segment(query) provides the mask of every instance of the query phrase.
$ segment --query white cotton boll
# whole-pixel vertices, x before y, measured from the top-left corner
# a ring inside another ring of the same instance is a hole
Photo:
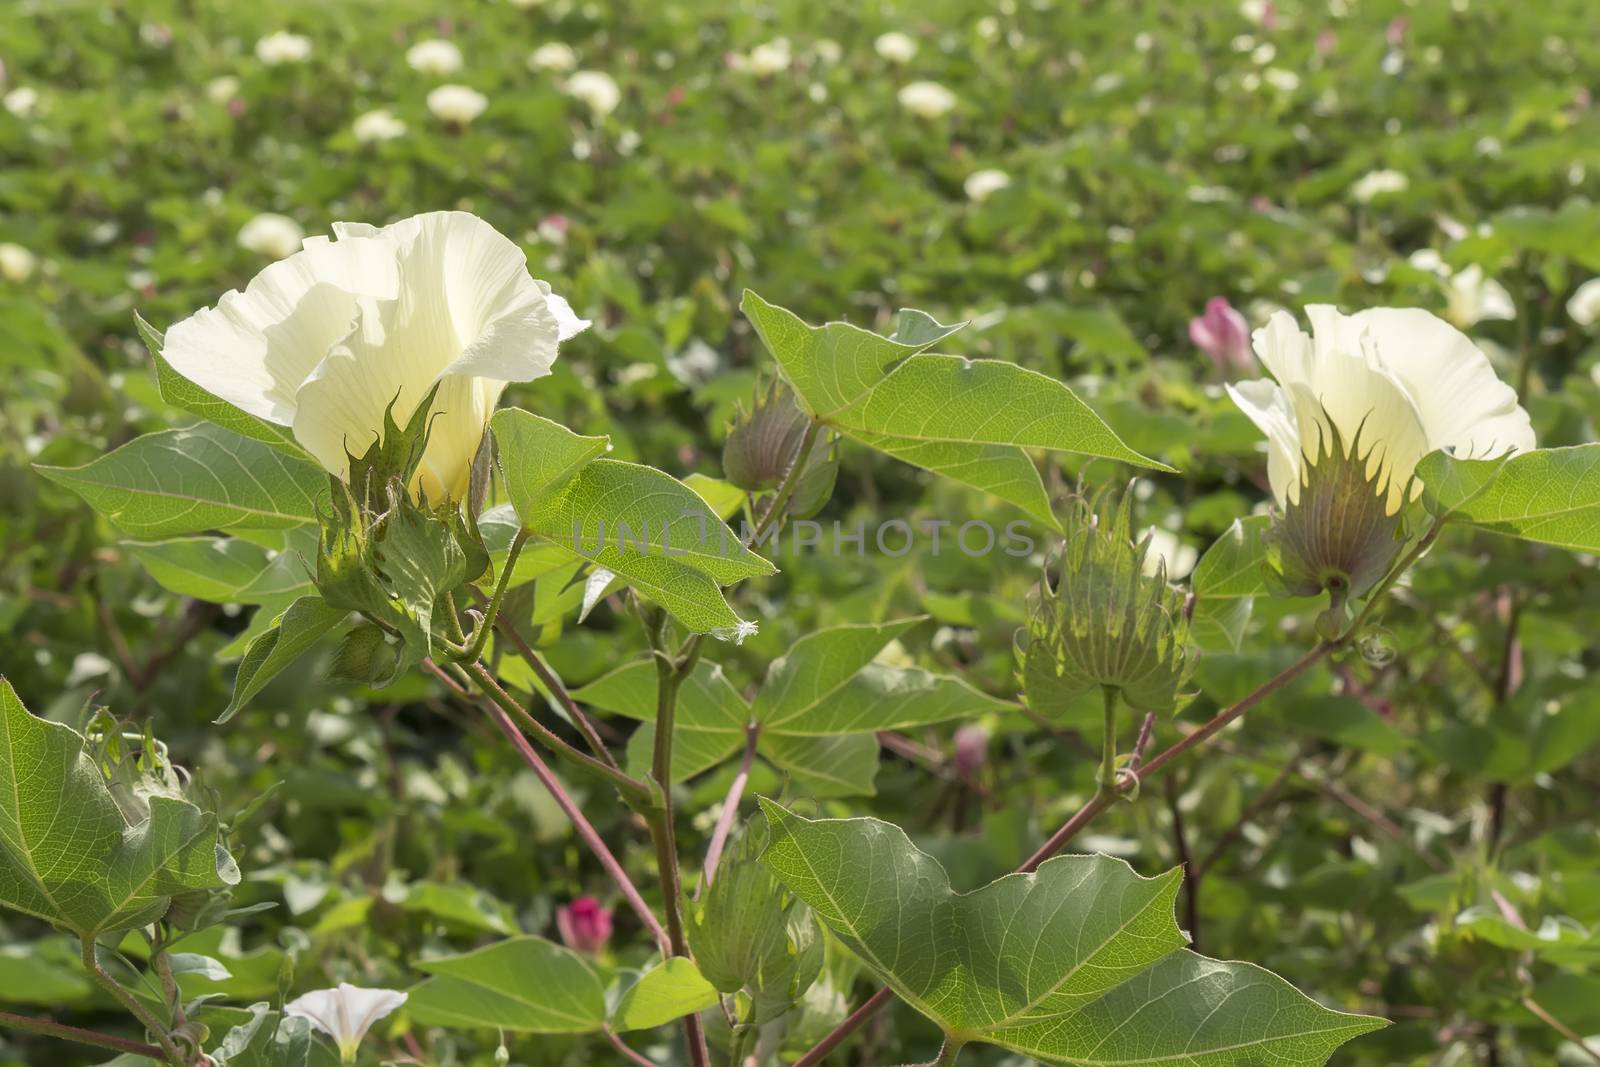
[[[414,44],[406,53],[407,64],[413,69],[432,76],[446,76],[457,72],[463,67],[463,56],[458,46],[452,42],[441,39],[431,39]]]
[[[377,109],[362,114],[352,123],[352,132],[358,142],[365,143],[379,143],[397,138],[403,135],[407,128],[405,123],[396,117],[388,109]]]
[[[312,43],[306,36],[285,31],[279,31],[258,40],[255,47],[256,57],[265,65],[274,66],[305,62],[310,57],[312,50]]]
[[[1409,179],[1404,173],[1390,169],[1381,169],[1367,173],[1352,184],[1350,191],[1352,196],[1361,203],[1368,203],[1381,196],[1401,193],[1409,187]]]
[[[426,100],[429,110],[442,121],[453,126],[466,126],[479,117],[488,106],[488,98],[470,87],[455,85],[446,85],[433,89],[427,96]]]
[[[621,90],[611,76],[601,71],[586,70],[573,73],[567,80],[564,90],[568,95],[584,103],[596,118],[603,118],[615,111],[621,101]]]
[[[918,44],[905,34],[895,30],[881,35],[874,41],[874,48],[878,55],[889,62],[900,64],[908,63],[915,57]]]
[[[940,118],[954,109],[957,103],[955,95],[942,85],[929,81],[921,81],[908,84],[899,91],[898,98],[903,107],[919,118],[930,120]]]
[[[577,66],[577,56],[573,49],[564,42],[549,42],[534,50],[529,56],[528,64],[531,69],[540,71],[569,72]]]
[[[33,252],[18,244],[7,242],[0,244],[0,276],[9,282],[20,283],[27,281],[33,274],[37,266],[37,259]]]
[[[299,251],[305,236],[303,229],[296,221],[284,215],[273,213],[261,213],[249,220],[238,232],[238,243],[247,250],[274,259],[284,259]]]
[[[997,169],[983,169],[975,172],[967,177],[964,183],[964,190],[969,199],[975,202],[982,202],[995,193],[1008,187],[1011,183],[1011,178],[1005,171]]]

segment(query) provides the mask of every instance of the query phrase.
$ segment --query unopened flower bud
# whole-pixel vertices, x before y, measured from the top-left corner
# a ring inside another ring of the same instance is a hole
[[[964,780],[971,781],[981,769],[986,761],[990,733],[987,728],[979,724],[970,724],[960,728],[955,735],[952,765],[957,774]]]
[[[751,492],[776,490],[800,455],[810,420],[797,404],[788,386],[776,379],[763,391],[759,385],[748,409],[740,406],[723,448],[723,471],[731,483]],[[826,429],[818,431],[789,503],[789,515],[805,519],[819,510],[831,495],[837,464]]]
[[[1204,314],[1190,321],[1188,329],[1191,341],[1225,373],[1230,375],[1251,372],[1256,364],[1251,349],[1250,327],[1244,316],[1223,297],[1213,297],[1206,302]]]
[[[564,944],[575,951],[596,955],[603,949],[612,935],[613,925],[612,910],[603,906],[595,897],[586,896],[575,899],[568,905],[558,909],[556,920],[559,934]]]

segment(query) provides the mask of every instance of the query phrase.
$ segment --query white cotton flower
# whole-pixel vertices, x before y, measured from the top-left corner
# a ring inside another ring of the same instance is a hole
[[[336,989],[326,989],[308,993],[290,1002],[284,1007],[285,1016],[305,1019],[316,1029],[332,1038],[337,1046],[343,1063],[354,1064],[360,1044],[372,1026],[402,1006],[407,1001],[408,993],[386,989],[367,989],[341,983]]]
[[[1580,326],[1588,327],[1600,320],[1600,277],[1596,277],[1582,284],[1568,301],[1566,307],[1569,317]]]
[[[953,110],[957,102],[954,94],[942,85],[929,81],[918,81],[906,85],[899,92],[898,97],[900,104],[917,117],[930,120],[940,118]]]
[[[1447,318],[1460,329],[1467,329],[1478,322],[1488,320],[1512,320],[1516,318],[1516,307],[1508,291],[1496,280],[1487,278],[1479,265],[1474,264],[1450,276],[1446,284],[1447,302]]]
[[[1268,68],[1262,76],[1267,83],[1282,92],[1289,93],[1298,89],[1300,85],[1300,77],[1292,71],[1281,68]]]
[[[576,71],[566,80],[565,91],[568,95],[585,103],[596,118],[603,118],[613,112],[621,103],[621,91],[615,80],[605,72],[590,70]]]
[[[914,40],[902,32],[890,31],[878,36],[874,42],[874,49],[880,57],[890,62],[902,65],[908,63],[915,57],[918,47]]]
[[[824,38],[815,42],[812,47],[813,53],[820,62],[826,65],[835,65],[843,58],[843,48],[837,41]]]
[[[1153,525],[1147,532],[1150,539],[1150,545],[1143,562],[1143,574],[1153,578],[1159,566],[1164,562],[1167,580],[1178,581],[1188,575],[1198,561],[1198,551],[1193,547],[1182,543],[1173,533]]]
[[[280,31],[259,39],[255,47],[255,55],[264,65],[273,66],[304,62],[310,57],[312,50],[312,43],[306,36],[285,31]]]
[[[300,225],[289,217],[274,213],[261,213],[249,220],[238,232],[238,243],[249,251],[276,259],[284,259],[299,251],[305,235]]]
[[[969,199],[975,202],[982,202],[995,193],[1008,187],[1011,183],[1011,178],[1005,171],[996,169],[985,169],[974,172],[965,179],[964,190]]]
[[[1368,203],[1380,196],[1402,192],[1409,187],[1409,179],[1404,173],[1390,169],[1380,169],[1366,174],[1352,184],[1350,191],[1352,196],[1361,203]]]
[[[9,282],[20,283],[27,281],[35,271],[37,264],[36,256],[29,249],[11,242],[0,243],[0,276]]]
[[[452,84],[437,87],[428,93],[426,100],[429,110],[442,121],[453,126],[466,126],[476,119],[489,106],[487,97],[470,87]]]
[[[1243,0],[1239,6],[1239,11],[1242,16],[1253,22],[1260,23],[1265,21],[1271,8],[1270,0]]]
[[[33,116],[37,109],[39,94],[34,88],[27,86],[21,86],[6,93],[3,99],[3,105],[8,112],[21,119],[27,119]]]
[[[1307,307],[1314,334],[1308,337],[1287,312],[1279,312],[1252,336],[1255,353],[1273,377],[1227,386],[1234,401],[1267,437],[1268,479],[1280,507],[1298,500],[1307,472],[1307,456],[1317,457],[1332,428],[1348,449],[1358,439],[1368,474],[1387,486],[1386,511],[1398,512],[1418,460],[1436,449],[1449,448],[1461,457],[1486,458],[1536,446],[1528,414],[1519,406],[1516,392],[1498,379],[1487,357],[1465,335],[1424,309],[1377,308],[1346,316],[1327,304]]]
[[[427,447],[411,487],[433,500],[462,499],[468,488],[470,467],[497,401],[508,383],[530,381],[549,374],[560,342],[588,327],[548,285],[529,276],[523,252],[486,222],[467,212],[425,213],[382,228],[354,223],[335,223],[334,237],[310,237],[302,252],[262,270],[243,291],[226,293],[216,307],[201,311],[168,330],[163,356],[179,374],[249,413],[292,430],[295,440],[335,476],[347,477],[349,454],[362,455],[379,436],[390,403],[397,423],[404,426],[425,395],[437,385]]]
[[[792,62],[792,53],[789,41],[785,38],[779,38],[752,49],[747,60],[748,69],[758,77],[770,77],[788,69]]]
[[[564,72],[570,71],[576,67],[577,57],[573,49],[564,42],[549,42],[534,50],[529,56],[528,65],[532,70]]]
[[[1450,269],[1439,252],[1431,248],[1422,248],[1416,250],[1408,257],[1408,261],[1412,267],[1446,278],[1450,273]]]
[[[365,143],[377,143],[396,139],[406,132],[406,124],[387,109],[376,109],[365,113],[357,117],[352,124],[352,132],[358,142]]]
[[[216,104],[226,104],[238,96],[241,86],[240,78],[229,75],[224,75],[215,78],[208,82],[205,91],[208,100]]]
[[[414,44],[406,53],[407,64],[413,69],[432,76],[447,76],[457,72],[463,67],[463,56],[458,46],[451,41],[440,39],[430,39]]]

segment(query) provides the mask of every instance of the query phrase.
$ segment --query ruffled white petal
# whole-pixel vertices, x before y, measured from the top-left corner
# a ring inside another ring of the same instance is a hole
[[[243,291],[229,291],[215,307],[200,311],[168,329],[162,355],[180,375],[249,413],[286,427],[294,422],[297,389],[335,343],[350,331],[359,296],[391,300],[398,291],[398,270],[392,248],[373,241],[330,242],[311,240],[303,250],[262,270]]]
[[[1253,421],[1266,437],[1268,457],[1268,480],[1278,504],[1284,506],[1298,499],[1299,474],[1301,461],[1299,431],[1292,408],[1284,391],[1271,379],[1256,379],[1227,385],[1229,394],[1241,411]]]

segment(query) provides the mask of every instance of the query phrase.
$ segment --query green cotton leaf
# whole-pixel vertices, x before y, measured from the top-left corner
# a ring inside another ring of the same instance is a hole
[[[1582,552],[1600,552],[1600,444],[1534,450],[1503,459],[1461,461],[1439,450],[1418,463],[1417,474],[1424,484],[1430,509],[1436,514],[1447,514],[1448,521],[1474,526],[1481,529]]]
[[[282,530],[315,522],[319,508],[326,510],[329,502],[329,479],[320,467],[220,427],[205,425],[147,434],[81,467],[38,467],[40,473],[75,492],[120,529],[137,538],[158,539],[213,530]]]
[[[623,991],[611,1016],[610,1027],[615,1032],[650,1029],[708,1008],[718,1001],[717,991],[702,975],[694,963],[686,958],[678,957],[666,960],[647,971]]]
[[[271,1010],[270,1004],[262,1000],[247,1008],[251,1018],[229,1030],[217,1048],[208,1053],[208,1057],[220,1067],[305,1067],[312,1049],[311,1028],[308,1020],[299,1017],[285,1018]]]
[[[1234,520],[1229,529],[1206,550],[1191,575],[1190,586],[1200,601],[1246,598],[1269,593],[1264,569],[1268,558],[1266,537],[1273,523],[1269,515],[1254,515]]]
[[[716,664],[701,660],[680,688],[676,709],[672,775],[674,782],[684,781],[720,764],[742,750],[750,714],[748,705]],[[643,770],[650,768],[654,737],[657,673],[653,660],[635,660],[572,692],[574,698],[601,710],[644,722],[648,725],[634,732],[628,744],[629,765]]]
[[[1269,1061],[1287,1067],[1320,1065],[1344,1041],[1384,1025],[1384,1021],[1325,1009],[1271,973],[1247,964],[1212,961],[1188,951],[1172,912],[1182,871],[1144,879],[1122,861],[1103,856],[1066,855],[1047,861],[1034,874],[1006,876],[972,893],[953,893],[944,869],[893,825],[872,819],[807,820],[763,798],[773,838],[762,860],[895,993],[958,1040],[998,1045],[1046,1062],[1092,1065],[1126,1065],[1170,1061],[1196,1067],[1236,1067]]]
[[[220,840],[217,819],[184,800],[156,793],[149,797],[148,818],[131,824],[113,797],[101,769],[84,750],[86,740],[70,727],[32,717],[7,681],[0,679],[0,905],[26,913],[88,938],[147,925],[165,915],[175,895],[238,885],[240,872]]]
[[[739,511],[747,495],[745,491],[730,482],[698,473],[691,473],[682,480],[684,484],[696,492],[720,519],[726,521]]]
[[[238,591],[250,586],[272,562],[268,550],[244,539],[195,536],[159,542],[123,541],[122,546],[141,563],[156,581],[173,593],[216,603],[239,602]]]
[[[840,427],[843,436],[898,460],[999,498],[1018,507],[1031,517],[1054,529],[1060,528],[1037,467],[1022,448],[991,445],[977,445],[943,441],[922,441],[900,438],[851,427]]]
[[[922,616],[880,624],[846,625],[827,628],[806,635],[772,665],[752,708],[753,720],[763,725],[763,734],[811,737],[874,732],[974,717],[986,713],[1016,710],[1014,705],[982,694],[957,678],[935,675],[917,668],[893,668],[872,661],[885,646],[926,619]]]
[[[507,492],[519,515],[531,514],[551,494],[561,489],[587,465],[611,449],[609,437],[582,436],[560,424],[518,408],[507,408],[492,416],[491,427],[504,473]]]
[[[1189,635],[1192,642],[1203,652],[1239,653],[1253,611],[1254,601],[1250,596],[1231,599],[1196,598],[1190,622]]]
[[[521,1033],[582,1034],[600,1030],[606,1023],[606,976],[597,964],[585,957],[540,937],[511,938],[468,953],[417,960],[413,966],[432,975],[410,991],[406,1006],[408,1015],[423,1026],[498,1029]]]
[[[807,737],[772,734],[763,736],[759,743],[759,753],[776,767],[792,776],[797,789],[815,798],[829,798],[876,795],[875,781],[879,766],[880,744],[874,732],[830,736]]]
[[[243,411],[181,375],[162,356],[164,336],[135,312],[136,327],[154,362],[159,393],[164,401],[222,428],[269,445],[292,456],[309,461],[309,457],[295,440],[292,430]]]
[[[232,697],[227,707],[215,721],[219,724],[227,722],[273,679],[309,649],[325,634],[350,615],[346,609],[333,607],[318,596],[308,595],[295,600],[261,635],[251,641],[238,668]]]
[[[491,561],[490,574],[498,578],[508,557],[511,544],[521,528],[521,522],[511,504],[502,504],[484,511],[478,518],[479,535]],[[508,588],[516,588],[573,563],[576,555],[559,545],[530,539],[519,554]]]
[[[835,426],[858,428],[910,441],[935,441],[1045,449],[1105,458],[1162,471],[1173,469],[1130,450],[1093,410],[1058,380],[1011,363],[923,353],[907,358],[856,402],[831,416]]]
[[[1546,917],[1535,930],[1511,922],[1495,907],[1484,905],[1468,908],[1455,918],[1456,930],[1469,937],[1512,951],[1533,953],[1547,962],[1578,967],[1600,965],[1600,930],[1591,931],[1581,923],[1567,916]]]

